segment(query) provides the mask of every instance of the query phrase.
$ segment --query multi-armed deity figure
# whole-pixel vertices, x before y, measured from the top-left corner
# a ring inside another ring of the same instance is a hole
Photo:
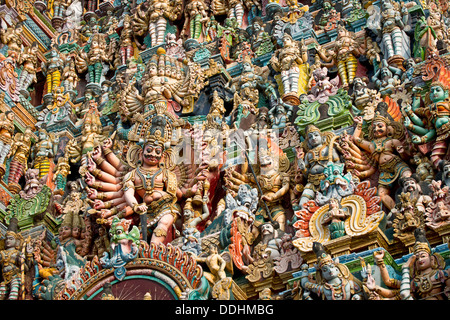
[[[449,88],[441,82],[437,81],[431,83],[427,102],[428,106],[421,107],[421,102],[420,95],[415,95],[411,105],[404,105],[403,110],[406,114],[404,122],[406,128],[413,133],[411,139],[413,143],[419,145],[434,141],[432,152],[430,158],[435,168],[437,168],[440,161],[443,160],[448,151],[448,143],[450,135],[450,111]]]
[[[403,144],[399,139],[403,134],[399,128],[395,128],[396,123],[378,112],[373,119],[372,124],[369,128],[369,142],[361,137],[362,129],[362,118],[357,116],[354,120],[357,125],[353,135],[353,139],[356,145],[371,154],[374,159],[378,164],[380,174],[378,182],[378,192],[384,205],[390,210],[395,206],[395,203],[389,194],[398,179],[402,177],[407,177],[411,175],[412,171],[401,157],[407,157]],[[389,134],[390,130],[394,134]]]
[[[128,206],[132,208],[134,212],[140,215],[144,215],[149,218],[147,225],[142,226],[145,239],[146,227],[154,228],[151,241],[157,243],[163,242],[166,238],[170,229],[173,225],[181,213],[181,209],[177,202],[178,198],[184,197],[189,197],[195,194],[196,189],[182,190],[178,187],[177,177],[174,173],[164,167],[163,162],[165,147],[165,139],[157,135],[149,135],[143,148],[141,157],[142,163],[130,172],[124,177],[123,184],[124,197]],[[137,199],[137,195],[143,202],[139,203]],[[145,217],[140,223],[147,223]]]

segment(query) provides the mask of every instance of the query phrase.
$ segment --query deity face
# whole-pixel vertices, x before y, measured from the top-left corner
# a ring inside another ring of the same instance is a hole
[[[339,205],[337,200],[333,198],[331,198],[329,204],[330,208],[335,209],[333,208],[338,208]]]
[[[432,258],[430,254],[428,252],[424,251],[418,251],[420,252],[416,253],[416,265],[418,270],[425,270],[432,267]]]
[[[144,147],[143,158],[144,162],[149,165],[151,166],[155,166],[159,164],[161,160],[162,157],[163,149],[161,146],[156,146],[149,144],[148,144]]]
[[[254,23],[253,26],[254,32],[256,33],[262,29],[262,26],[258,23]]]
[[[386,124],[384,122],[378,121],[380,122],[374,122],[373,125],[373,131],[375,138],[378,138],[386,136],[387,128]]]
[[[308,133],[307,137],[309,145],[313,148],[314,148],[322,144],[322,137],[319,131],[314,131],[309,133]]]
[[[432,86],[430,89],[430,95],[429,93],[430,100],[434,103],[442,101],[448,98],[448,91],[443,89],[441,86]]]
[[[186,219],[187,220],[188,220],[192,218],[193,218],[194,214],[191,210],[187,209],[185,210],[184,211],[184,216]]]
[[[328,281],[334,279],[339,276],[340,272],[340,271],[335,264],[331,263],[330,263],[323,265],[321,269],[323,277],[326,281]]]
[[[413,179],[409,179],[404,182],[404,186],[403,188],[404,192],[413,192],[417,190],[417,184],[415,180]]]
[[[9,112],[6,116],[9,121],[13,121],[15,116],[14,117],[14,113],[13,112]]]
[[[81,229],[78,227],[74,227],[72,230],[72,235],[74,238],[78,238],[81,234]]]
[[[450,163],[449,163],[443,166],[443,177],[444,179],[449,178],[450,178]]]
[[[150,64],[148,69],[148,73],[150,77],[156,76],[157,74],[157,66],[154,64]]]
[[[39,132],[38,136],[40,141],[47,139],[48,136],[47,135],[44,131],[39,131]]]
[[[248,63],[244,63],[243,66],[243,72],[252,72],[253,70],[252,66],[251,64],[247,62]]]
[[[16,238],[12,235],[8,235],[7,237],[6,235],[5,243],[5,247],[7,248],[11,248],[15,247],[16,243]]]
[[[62,240],[63,240],[71,236],[72,234],[72,228],[68,226],[64,225],[66,226],[61,226],[59,229],[59,235]]]
[[[391,78],[392,76],[392,75],[391,71],[387,68],[382,68],[380,72],[381,78],[385,79],[386,78]]]

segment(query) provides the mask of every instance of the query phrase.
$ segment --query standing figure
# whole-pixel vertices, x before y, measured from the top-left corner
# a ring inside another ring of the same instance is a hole
[[[196,190],[191,189],[184,192],[178,188],[176,174],[166,168],[162,164],[165,149],[164,140],[161,136],[155,135],[149,135],[142,151],[141,159],[141,163],[137,168],[126,174],[123,180],[123,191],[125,200],[128,206],[132,208],[133,212],[141,215],[141,226],[144,240],[146,240],[147,227],[154,229],[152,235],[151,242],[160,243],[165,241],[170,229],[173,225],[180,214],[181,209],[177,202],[178,198],[194,196]],[[137,199],[143,199],[140,204]]]
[[[354,120],[357,125],[353,135],[353,140],[357,146],[370,153],[375,161],[377,162],[380,173],[378,184],[378,193],[384,205],[390,210],[395,206],[395,203],[389,194],[395,183],[399,178],[411,176],[412,172],[408,165],[404,162],[400,156],[404,157],[408,157],[401,141],[395,138],[396,135],[389,134],[389,127],[393,128],[391,120],[382,115],[377,113],[373,120],[370,128],[369,137],[370,141],[365,140],[361,137],[362,131],[362,118],[357,116]],[[396,152],[401,156],[395,154]]]
[[[2,277],[3,281],[0,284],[0,300],[19,300],[19,293],[22,288],[22,294],[24,295],[23,289],[24,281],[24,273],[31,269],[31,266],[33,254],[33,247],[24,242],[23,236],[18,233],[18,220],[14,216],[10,221],[5,237],[5,246],[4,250],[0,251],[0,262],[2,270]],[[22,247],[26,245],[26,249]]]
[[[186,5],[184,9],[185,13],[185,22],[182,30],[180,36],[182,37],[186,35],[188,27],[190,35],[189,38],[198,40],[202,34],[205,36],[207,32],[203,33],[206,29],[206,24],[209,20],[207,11],[207,7],[203,0],[189,0]]]
[[[337,29],[338,30],[338,34],[332,50],[328,50],[327,55],[325,52],[319,45],[318,49],[318,53],[321,58],[330,64],[323,64],[324,66],[328,67],[337,66],[339,75],[343,87],[347,88],[352,85],[355,77],[358,63],[356,57],[364,53],[361,43],[360,45],[354,34],[347,30],[346,30],[344,26],[339,25]]]
[[[283,37],[283,47],[276,50],[270,61],[271,65],[277,72],[281,72],[281,79],[284,96],[283,97],[291,95],[298,97],[301,94],[306,94],[309,74],[307,61],[308,59],[307,48],[303,40],[300,44],[293,40],[292,36],[287,33],[285,33]]]
[[[54,193],[64,195],[66,185],[67,181],[67,176],[71,173],[70,170],[70,166],[68,157],[67,155],[59,158],[55,168],[53,179],[56,185]]]
[[[61,82],[61,73],[63,68],[64,62],[58,49],[55,45],[51,50],[46,56],[47,58],[47,62],[42,64],[42,69],[46,77],[47,89],[47,94],[51,94],[56,88],[60,86]]]
[[[4,164],[7,156],[11,148],[13,142],[14,130],[14,125],[13,121],[15,117],[14,111],[7,111],[7,112],[0,114],[0,166],[4,175]]]
[[[443,83],[436,81],[431,84],[428,96],[428,106],[421,107],[421,101],[420,96],[416,94],[413,98],[412,105],[406,105],[402,108],[405,114],[404,126],[413,133],[411,139],[413,143],[419,145],[434,141],[430,159],[436,169],[440,161],[444,159],[448,151],[450,132],[450,107],[449,88]]]
[[[62,74],[62,84],[66,92],[73,91],[77,88],[78,83],[80,79],[79,78],[75,68],[75,62],[71,57],[65,64]]]
[[[19,87],[19,91],[23,92],[27,92],[27,90],[32,83],[37,81],[36,72],[38,65],[37,51],[39,50],[37,42],[33,42],[30,47],[26,47],[22,53],[20,54],[18,64],[23,66],[21,73],[18,80]]]
[[[109,56],[107,55],[106,40],[103,34],[96,33],[92,36],[90,46],[86,46],[84,50],[79,53],[76,57],[76,63],[78,71],[81,72],[88,70],[89,74],[89,84],[96,84],[100,85],[103,68],[103,62],[109,61]]]
[[[27,127],[24,133],[18,133],[14,136],[14,140],[11,148],[9,154],[11,158],[8,180],[8,189],[13,192],[17,193],[20,189],[19,180],[24,175],[27,165],[28,158],[30,154],[31,148],[31,143],[32,131],[30,127]]]
[[[128,60],[132,58],[134,55],[134,50],[133,43],[134,37],[132,28],[131,23],[131,16],[126,14],[123,20],[123,28],[120,35],[120,53],[122,65],[126,65]]]
[[[404,30],[406,26],[405,23],[407,17],[400,10],[399,3],[391,0],[381,0],[381,28],[382,36],[381,49],[384,55],[384,58],[389,62],[392,57],[396,56],[402,58],[402,60],[407,59],[411,57],[410,42],[409,36],[407,36]]]
[[[55,137],[53,133],[49,133],[44,129],[40,129],[38,132],[38,139],[37,143],[33,147],[31,155],[33,159],[33,168],[39,170],[39,179],[40,179],[49,173],[50,168],[52,165],[52,158],[56,155],[59,138]]]

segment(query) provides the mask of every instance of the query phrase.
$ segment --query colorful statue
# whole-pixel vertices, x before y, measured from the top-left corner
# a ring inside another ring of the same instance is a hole
[[[444,268],[445,263],[441,255],[437,253],[433,253],[425,236],[424,229],[416,229],[415,236],[416,241],[413,248],[413,254],[409,259],[402,267],[402,279],[400,289],[400,294],[403,300],[409,299],[442,300],[447,299],[446,294],[450,285],[450,280],[448,272]]]
[[[316,241],[313,245],[313,250],[317,257],[318,261],[316,269],[316,282],[311,282],[308,278],[308,269],[307,265],[302,265],[301,285],[304,290],[314,292],[326,300],[363,300],[363,287],[361,282],[351,274],[346,266],[341,264],[337,261],[333,261],[330,255],[326,253],[323,246]]]
[[[322,133],[318,128],[313,125],[309,125],[305,130],[306,139],[303,143],[297,155],[298,159],[298,168],[306,179],[307,183],[304,188],[299,204],[300,207],[309,200],[314,200],[316,196],[316,192],[320,190],[320,186],[321,180],[325,178],[324,171],[329,162],[339,162],[339,155],[334,144],[336,137],[330,132],[326,132]]]
[[[27,167],[27,163],[31,150],[31,146],[32,130],[28,126],[24,133],[15,133],[14,140],[12,146],[9,152],[11,159],[9,171],[8,182],[8,186],[9,190],[15,193],[19,192],[21,188],[19,184],[19,180],[24,174]]]
[[[406,113],[404,123],[406,128],[413,133],[411,140],[415,144],[424,144],[434,140],[432,151],[430,158],[436,169],[440,161],[444,159],[448,148],[448,138],[450,134],[450,105],[448,101],[449,97],[449,90],[447,86],[440,82],[433,82],[430,86],[430,92],[428,95],[429,102],[427,102],[428,106],[421,107],[420,102],[420,97],[415,95],[411,105],[405,105],[402,110]]]
[[[2,281],[0,284],[0,300],[23,300],[25,295],[24,288],[24,273],[30,271],[33,259],[33,248],[28,241],[25,242],[21,234],[18,233],[17,223],[17,219],[11,219],[5,237],[5,247],[0,253],[0,262],[2,269]],[[22,296],[18,296],[21,292]]]
[[[279,93],[284,96],[295,95],[297,98],[299,94],[306,93],[306,87],[309,77],[307,62],[307,49],[305,43],[301,41],[300,46],[287,32],[283,36],[283,47],[277,50],[272,57],[270,62],[275,71],[281,72],[282,92]]]
[[[0,167],[2,167],[3,175],[5,171],[4,163],[6,159],[10,152],[13,143],[14,135],[14,125],[13,120],[14,122],[15,115],[13,111],[7,111],[7,112],[0,114]]]
[[[337,29],[338,35],[334,43],[334,47],[326,53],[320,45],[317,49],[320,57],[330,64],[322,64],[327,67],[337,66],[340,79],[343,87],[347,89],[350,84],[351,86],[356,75],[358,60],[355,58],[365,53],[364,49],[362,48],[362,44],[358,43],[358,39],[355,39],[355,35],[348,31],[343,26],[339,25]]]
[[[39,171],[39,178],[41,178],[48,174],[53,163],[53,159],[56,153],[59,140],[53,133],[49,133],[44,129],[40,129],[38,132],[38,141],[33,147],[31,152],[31,156],[33,160],[33,168],[38,169]]]
[[[395,182],[402,177],[407,177],[413,174],[411,170],[401,157],[405,157],[406,155],[404,147],[401,141],[395,138],[403,134],[397,130],[394,135],[388,135],[388,127],[395,124],[383,115],[377,114],[372,121],[372,124],[370,128],[371,132],[369,136],[370,141],[361,138],[362,128],[362,118],[357,117],[353,120],[358,124],[353,134],[353,140],[357,146],[370,153],[378,165],[380,172],[380,176],[378,180],[378,192],[384,204],[389,210],[393,208],[395,204],[394,200],[390,196],[390,191],[393,187]]]

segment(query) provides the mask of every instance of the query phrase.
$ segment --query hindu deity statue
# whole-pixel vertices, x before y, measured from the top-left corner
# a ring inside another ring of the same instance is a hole
[[[324,171],[327,166],[328,162],[336,163],[340,162],[340,157],[334,144],[336,137],[332,132],[321,132],[318,128],[313,125],[309,125],[305,131],[305,140],[302,144],[297,155],[298,161],[298,168],[303,174],[307,182],[302,193],[299,203],[300,209],[307,201],[316,199],[316,192],[320,190],[320,182],[325,178]]]
[[[400,3],[390,0],[383,0],[381,3],[381,38],[382,36],[381,49],[385,58],[389,63],[391,58],[400,56],[401,60],[408,59],[411,55],[409,36],[405,32],[405,23],[408,18],[404,11],[400,11]]]
[[[384,96],[392,94],[397,86],[401,83],[400,79],[403,73],[402,69],[392,66],[388,65],[387,61],[384,58],[381,62],[380,67],[373,76],[372,79],[381,95],[381,96],[385,97]]]
[[[39,178],[41,178],[48,174],[50,169],[52,159],[55,157],[59,140],[60,139],[53,134],[55,133],[49,133],[44,129],[40,129],[38,132],[38,140],[34,146],[31,152],[31,156],[33,160],[33,168],[38,169],[39,171]]]
[[[80,80],[80,79],[76,71],[74,59],[70,58],[65,64],[61,75],[62,83],[63,86],[65,91],[68,92],[75,90],[76,90],[78,84]]]
[[[447,295],[450,284],[450,277],[448,272],[445,268],[445,262],[442,256],[438,253],[433,252],[426,238],[424,229],[420,228],[415,230],[415,243],[413,249],[413,254],[409,259],[402,267],[402,279],[400,288],[400,292],[402,299],[447,300]]]
[[[403,143],[395,137],[400,138],[403,133],[394,127],[395,123],[378,112],[373,119],[369,131],[369,142],[361,137],[362,129],[362,117],[357,117],[353,119],[357,125],[353,135],[353,140],[357,146],[371,154],[371,155],[378,164],[380,175],[378,182],[378,193],[384,205],[390,210],[395,206],[395,203],[389,194],[395,183],[400,178],[410,176],[412,171],[401,157],[407,157]],[[388,130],[392,130],[393,134],[389,134]]]
[[[4,164],[12,146],[14,137],[14,125],[13,120],[14,122],[15,115],[13,111],[7,111],[4,113],[0,114],[0,166],[4,175],[5,169]]]
[[[64,61],[62,58],[62,54],[59,51],[55,44],[50,51],[46,55],[47,61],[41,65],[42,69],[46,77],[47,89],[47,94],[51,94],[55,88],[59,87],[61,83],[61,72],[63,71]]]
[[[134,46],[133,48],[134,33],[132,29],[131,20],[131,16],[127,14],[124,18],[123,21],[123,29],[121,30],[119,43],[120,45],[120,53],[122,65],[126,65],[128,60],[132,58],[134,55]]]
[[[421,108],[421,100],[417,93],[414,97],[411,105],[405,104],[402,110],[406,113],[404,124],[407,129],[413,133],[411,139],[413,143],[419,145],[434,141],[430,159],[436,169],[441,159],[442,161],[447,153],[450,131],[450,112],[449,89],[444,83],[434,81],[430,86],[430,90],[427,96],[427,100],[425,103],[429,105]]]
[[[12,58],[15,61],[17,61],[22,51],[23,42],[22,44],[21,34],[23,33],[23,23],[19,22],[14,26],[11,26],[5,29],[2,28],[0,31],[0,39],[2,43],[8,46],[8,56]]]
[[[327,63],[323,64],[325,67],[337,66],[339,75],[343,88],[347,88],[352,84],[355,77],[358,63],[356,56],[357,57],[365,53],[362,44],[358,42],[354,34],[347,30],[346,30],[344,26],[339,25],[337,29],[338,35],[334,43],[334,47],[326,52],[324,50],[320,45],[317,49],[319,56]]]
[[[0,253],[0,263],[2,270],[2,281],[0,284],[0,300],[19,300],[19,297],[22,300],[25,294],[24,289],[24,273],[29,271],[32,267],[33,255],[33,248],[28,242],[25,242],[22,236],[18,231],[17,219],[12,217],[5,235],[5,247]],[[18,293],[22,293],[21,298]]]
[[[19,91],[26,92],[29,87],[33,82],[37,82],[36,73],[38,66],[37,52],[39,50],[37,42],[33,42],[30,47],[26,47],[19,57],[18,64],[24,66],[18,80],[19,86]]]
[[[106,62],[109,61],[109,56],[107,55],[106,40],[103,34],[95,33],[91,38],[90,44],[85,46],[79,53],[75,58],[77,68],[80,73],[84,72],[87,70],[89,74],[89,83],[96,84],[100,85],[103,70],[103,66],[102,62]]]
[[[174,173],[160,165],[163,159],[165,148],[165,142],[163,137],[156,135],[149,135],[144,146],[141,157],[141,164],[126,175],[123,180],[123,192],[127,205],[133,209],[133,211],[141,216],[141,226],[144,240],[146,240],[146,231],[148,227],[153,229],[151,241],[157,243],[163,242],[167,237],[169,230],[173,225],[181,213],[181,209],[177,203],[177,199],[183,197],[190,197],[194,195],[197,190],[197,184],[187,190],[178,188],[177,178]],[[138,202],[136,195],[143,199],[142,203]]]
[[[298,42],[294,41],[291,35],[286,32],[283,36],[283,44],[282,48],[276,50],[270,61],[272,66],[276,72],[281,72],[281,80],[282,86],[278,89],[282,88],[283,100],[284,100],[289,96],[295,96],[297,102],[299,94],[305,94],[307,89],[306,87],[309,79],[307,48],[303,41],[299,44]]]
[[[393,208],[388,216],[388,220],[392,214],[393,221],[392,225],[394,229],[394,237],[401,239],[407,239],[408,237],[413,235],[415,229],[419,227],[424,227],[424,217],[426,209],[431,201],[430,197],[426,195],[423,195],[421,188],[419,184],[419,180],[416,174],[412,174],[411,176],[401,178],[400,183],[402,190],[398,197],[398,200],[395,208]]]
[[[173,21],[178,18],[182,11],[182,3],[178,0],[171,0],[173,1],[165,0],[162,1],[158,0],[150,0],[142,3],[137,7],[133,17],[132,25],[136,35],[143,36],[148,30],[151,40],[151,47],[159,45],[163,43],[168,21]]]
[[[100,262],[104,268],[114,268],[114,275],[119,280],[123,280],[126,274],[126,271],[124,267],[127,263],[133,260],[137,257],[139,242],[140,244],[139,235],[139,229],[135,226],[131,227],[131,221],[127,219],[119,219],[118,217],[114,217],[110,230],[110,234],[111,238],[110,243],[110,251],[104,253],[100,260]]]
[[[278,154],[269,146],[261,146],[258,151],[260,172],[257,176],[252,173],[246,173],[251,165],[247,160],[241,168],[241,174],[235,171],[231,171],[231,176],[237,179],[230,179],[233,184],[239,185],[248,183],[260,186],[261,197],[260,204],[255,214],[255,220],[254,225],[257,227],[266,221],[273,221],[278,223],[280,230],[284,231],[286,222],[285,211],[282,206],[283,198],[289,191],[290,187],[290,176],[283,170],[286,170],[284,161],[286,157],[284,153]]]
[[[185,16],[185,21],[184,25],[180,34],[181,37],[186,36],[189,29],[189,39],[193,39],[198,40],[202,36],[206,36],[205,29],[206,31],[206,24],[209,19],[207,11],[207,5],[201,0],[189,0],[184,8]]]
[[[16,133],[12,146],[9,152],[11,159],[8,180],[8,187],[11,192],[17,193],[21,188],[19,184],[19,180],[24,174],[27,167],[27,163],[31,150],[31,139],[33,134],[31,128],[27,127],[23,133]]]
[[[322,244],[318,242],[313,242],[313,250],[316,255],[318,260],[316,268],[316,282],[311,282],[308,278],[308,266],[304,264],[300,275],[302,288],[306,291],[313,292],[325,300],[363,300],[363,286],[361,282],[350,273],[349,268],[337,261],[333,261],[330,255],[326,253]]]
[[[67,176],[71,173],[68,155],[67,154],[64,156],[59,158],[54,170],[53,181],[55,184],[55,188],[54,193],[63,195],[64,193],[67,182]]]
[[[100,114],[97,108],[97,103],[93,100],[89,101],[90,106],[88,111],[84,115],[82,125],[82,134],[80,144],[77,140],[73,139],[68,143],[67,147],[67,153],[72,163],[76,163],[80,161],[82,165],[87,165],[87,153],[93,151],[94,147],[106,138],[102,134],[102,125],[100,119]]]

